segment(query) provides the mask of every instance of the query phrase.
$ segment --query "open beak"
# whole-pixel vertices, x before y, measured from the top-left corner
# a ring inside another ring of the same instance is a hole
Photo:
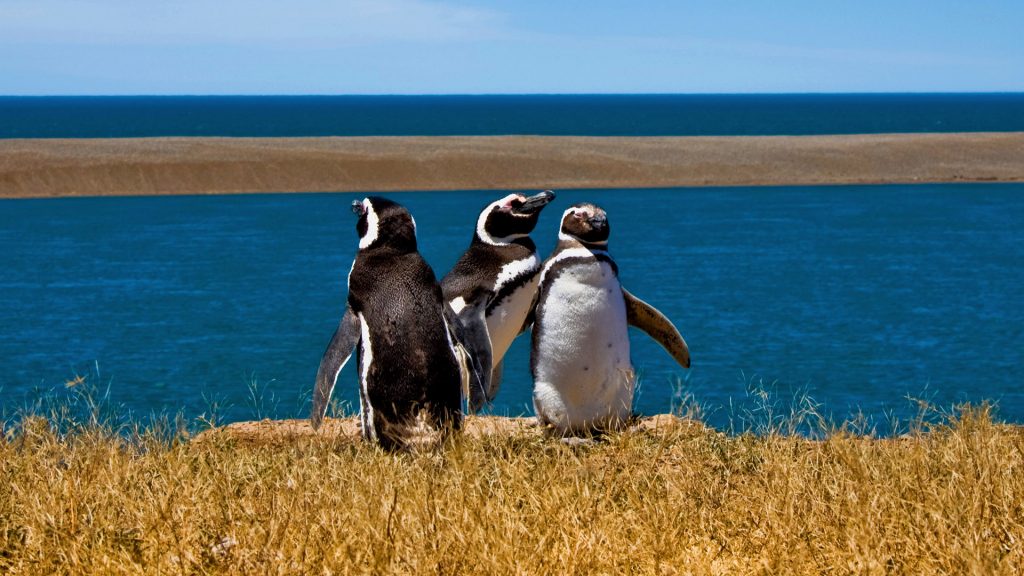
[[[607,217],[602,214],[595,216],[589,218],[588,221],[593,229],[593,230],[598,231],[604,231],[608,227]]]
[[[551,190],[547,190],[535,195],[529,197],[515,210],[520,213],[529,214],[538,211],[554,199],[555,195]]]

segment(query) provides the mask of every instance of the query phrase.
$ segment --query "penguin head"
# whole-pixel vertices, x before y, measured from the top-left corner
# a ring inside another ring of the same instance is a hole
[[[556,197],[550,189],[531,196],[526,196],[522,194],[510,194],[489,204],[479,215],[476,231],[476,238],[485,243],[493,245],[508,244],[516,239],[528,236],[536,226],[541,210]]]
[[[607,244],[610,233],[610,227],[606,213],[602,208],[590,203],[578,203],[567,209],[563,214],[559,235],[559,239],[565,241],[575,240],[586,245],[594,245],[603,246]]]
[[[367,197],[362,200],[352,201],[352,211],[359,217],[356,227],[359,238],[359,250],[385,246],[406,251],[416,251],[416,226],[413,218],[406,208],[390,200],[379,197]]]

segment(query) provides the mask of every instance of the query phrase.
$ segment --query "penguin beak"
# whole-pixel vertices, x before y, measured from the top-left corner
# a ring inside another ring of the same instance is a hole
[[[364,207],[362,201],[358,200],[354,200],[351,205],[351,209],[354,214],[358,216],[362,216],[364,212]]]
[[[516,210],[517,212],[525,214],[531,214],[541,209],[555,198],[555,194],[550,190],[547,190],[535,195],[528,197]]]

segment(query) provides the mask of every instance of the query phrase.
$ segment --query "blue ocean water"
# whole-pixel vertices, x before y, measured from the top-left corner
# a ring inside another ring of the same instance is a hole
[[[821,410],[840,420],[861,411],[883,426],[890,415],[907,418],[916,410],[908,395],[947,406],[955,402],[993,400],[1001,418],[1024,423],[1024,396],[1019,373],[1024,347],[1024,265],[1024,185],[1013,184],[560,191],[533,234],[544,255],[553,248],[559,214],[571,203],[588,199],[607,208],[612,230],[610,250],[619,263],[623,285],[670,316],[690,343],[694,367],[686,372],[643,333],[633,332],[633,359],[643,378],[636,409],[646,413],[666,412],[676,404],[681,390],[703,406],[708,422],[725,428],[750,401],[748,387],[759,382],[776,386],[782,399],[802,390],[821,403]],[[0,400],[7,416],[46,393],[70,394],[63,384],[78,374],[109,391],[111,400],[138,415],[183,410],[188,417],[215,411],[226,421],[265,416],[305,416],[318,361],[344,307],[345,280],[357,243],[349,205],[355,194],[0,200]],[[477,211],[500,192],[467,192],[390,194],[409,207],[417,219],[422,251],[440,277],[470,241]],[[520,338],[506,362],[506,379],[494,411],[503,414],[531,413],[527,338]],[[352,363],[340,374],[340,396],[355,406],[356,380]]]
[[[629,136],[688,135],[784,135],[907,132],[1024,131],[1024,93],[994,93],[990,94],[788,94],[766,95],[599,95],[433,96],[81,97],[0,97],[0,138],[204,136],[350,136],[373,135],[492,135],[499,134]]]

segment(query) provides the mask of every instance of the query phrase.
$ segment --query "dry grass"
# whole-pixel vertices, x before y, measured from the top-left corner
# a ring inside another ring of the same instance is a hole
[[[227,434],[207,435],[202,442],[190,442],[171,427],[115,431],[93,421],[58,434],[46,420],[30,417],[11,425],[0,445],[0,574],[271,574],[424,573],[453,574],[549,573],[978,574],[1018,573],[1024,564],[1024,438],[1019,428],[993,423],[986,408],[965,409],[946,421],[898,439],[880,440],[835,431],[819,442],[782,434],[729,436],[683,420],[663,419],[658,427],[618,434],[596,443],[572,446],[536,433],[465,434],[441,450],[415,454],[388,454],[344,436],[294,438],[286,442],[243,443]]]

